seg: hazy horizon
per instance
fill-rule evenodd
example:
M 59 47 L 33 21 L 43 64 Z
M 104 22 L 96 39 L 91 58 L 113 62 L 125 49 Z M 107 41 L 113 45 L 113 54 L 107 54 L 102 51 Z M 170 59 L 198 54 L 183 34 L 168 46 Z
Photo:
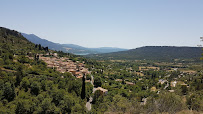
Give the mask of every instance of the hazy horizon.
M 123 49 L 134 49 L 143 47 L 152 46 L 169 46 L 171 45 L 144 45 L 143 46 L 132 48 L 121 48 Z M 109 47 L 111 46 L 107 47 L 87 47 L 80 45 L 76 44 L 72 44 L 72 45 L 76 45 L 86 48 L 119 48 L 121 47 Z M 50 41 L 51 42 L 60 44 L 64 44 L 65 43 L 60 43 L 51 41 L 40 37 L 34 34 L 27 34 L 30 35 L 34 35 L 44 40 Z M 171 46 L 178 47 L 199 47 L 197 46 L 178 46 L 172 45 Z M 28 33 L 23 33 L 25 34 L 26 34 Z M 20 32 L 22 33 L 24 32 Z M 70 42 L 69 44 L 71 44 Z
M 34 34 L 39 37 L 56 43 L 65 44 L 74 44 L 89 48 L 106 47 L 115 47 L 119 48 L 132 49 L 144 46 L 183 46 L 196 47 L 200 42 L 199 37 L 203 36 L 203 22 L 202 24 L 203 17 L 202 13 L 203 9 L 203 1 L 199 0 L 194 1 L 186 0 L 178 0 L 180 1 L 171 0 L 161 1 L 163 0 L 149 1 L 142 1 L 128 0 L 124 1 L 120 0 L 104 0 L 100 1 L 88 0 L 84 1 L 80 0 L 74 1 L 67 1 L 63 0 L 59 1 L 50 1 L 46 0 L 42 1 L 38 0 L 32 1 L 28 1 L 24 0 L 18 1 L 6 0 L 8 1 L 0 1 L 0 12 L 2 16 L 0 19 L 0 26 L 19 31 L 28 34 Z

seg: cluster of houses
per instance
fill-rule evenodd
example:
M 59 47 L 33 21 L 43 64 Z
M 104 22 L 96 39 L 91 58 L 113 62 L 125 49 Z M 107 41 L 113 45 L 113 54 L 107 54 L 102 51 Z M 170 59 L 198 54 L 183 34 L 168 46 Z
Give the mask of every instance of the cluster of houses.
M 46 55 L 40 54 L 38 54 L 39 59 L 45 61 L 43 62 L 47 63 L 47 67 L 52 68 L 62 73 L 68 72 L 73 73 L 71 74 L 77 78 L 82 78 L 84 74 L 85 75 L 90 74 L 90 73 L 87 68 L 86 69 L 84 63 L 74 62 L 68 58 L 66 57 L 58 57 L 58 54 L 56 53 L 47 53 Z M 92 91 L 100 90 L 100 91 L 103 95 L 107 95 L 108 91 L 109 90 L 99 87 L 97 88 L 96 88 Z M 91 81 L 93 82 L 94 80 L 86 80 L 86 82 L 91 82 Z M 34 57 L 28 56 L 26 57 L 29 57 L 27 58 L 34 59 Z
M 48 56 L 44 56 L 41 54 L 39 55 L 39 59 L 42 60 L 47 63 L 47 67 L 55 69 L 60 72 L 63 73 L 68 72 L 73 73 L 71 74 L 78 78 L 82 78 L 84 74 L 85 74 L 85 75 L 90 73 L 87 68 L 85 68 L 83 63 L 75 62 L 74 62 L 68 58 L 66 57 L 61 57 L 59 58 L 57 54 L 58 53 L 55 53 L 51 54 L 53 53 L 50 54 L 50 53 L 46 55 L 50 55 Z

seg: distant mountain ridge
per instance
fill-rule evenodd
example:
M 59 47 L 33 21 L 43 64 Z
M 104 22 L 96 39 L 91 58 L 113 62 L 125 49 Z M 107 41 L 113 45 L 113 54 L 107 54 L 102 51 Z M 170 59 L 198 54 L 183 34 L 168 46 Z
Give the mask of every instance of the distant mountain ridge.
M 47 46 L 51 49 L 54 50 L 58 50 L 63 51 L 68 53 L 72 53 L 78 55 L 97 54 L 100 53 L 108 53 L 121 51 L 125 51 L 128 49 L 116 48 L 110 47 L 94 48 L 88 48 L 73 44 L 61 44 L 52 42 L 41 38 L 33 34 L 20 33 L 23 35 L 23 36 L 33 43 L 38 44 L 40 44 L 45 47 Z
M 85 56 L 88 57 L 96 59 L 105 59 L 122 60 L 158 60 L 165 61 L 177 59 L 194 59 L 198 60 L 201 56 L 202 51 L 200 47 L 184 47 L 166 46 L 145 46 L 147 47 L 142 47 L 125 51 L 111 53 L 103 54 L 99 54 L 89 55 Z

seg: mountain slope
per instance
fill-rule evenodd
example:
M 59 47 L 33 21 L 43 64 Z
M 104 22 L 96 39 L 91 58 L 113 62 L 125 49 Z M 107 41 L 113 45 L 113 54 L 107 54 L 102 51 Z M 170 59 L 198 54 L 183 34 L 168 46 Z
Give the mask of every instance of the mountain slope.
M 87 55 L 87 57 L 89 57 L 99 59 L 118 59 L 135 60 L 166 60 L 183 59 L 199 59 L 201 56 L 202 51 L 201 48 L 197 47 L 181 47 L 163 46 L 145 46 L 147 47 L 143 47 L 130 50 L 126 51 L 111 53 L 105 54 L 101 54 Z
M 51 42 L 47 40 L 39 38 L 39 37 L 33 34 L 27 35 L 29 34 L 22 33 L 23 36 L 33 43 L 38 44 L 40 44 L 45 47 L 48 46 L 50 49 L 55 50 L 67 52 L 72 53 L 79 53 L 83 50 L 80 50 L 74 47 L 77 47 L 73 45 L 63 45 L 56 43 Z
M 9 52 L 11 52 L 15 54 L 22 54 L 22 51 L 25 55 L 28 51 L 35 49 L 34 48 L 35 45 L 22 36 L 20 33 L 14 30 L 10 30 L 2 27 L 0 27 L 0 44 L 1 48 L 0 49 L 1 51 L 5 49 L 6 50 Z
M 19 32 L 0 27 L 0 113 L 3 114 L 11 113 L 12 114 L 33 114 L 40 113 L 38 114 L 50 113 L 54 114 L 55 113 L 59 114 L 72 113 L 85 113 L 85 109 L 84 102 L 80 97 L 82 84 L 80 79 L 77 79 L 68 72 L 64 73 L 59 72 L 51 68 L 48 68 L 46 63 L 39 59 L 39 55 L 50 53 L 57 53 L 51 50 L 44 50 L 47 49 L 38 45 L 38 46 L 32 43 L 22 36 Z M 67 53 L 63 56 L 70 58 Z M 62 55 L 60 51 L 57 55 Z M 79 111 L 77 107 L 81 107 Z
M 87 48 L 73 44 L 62 44 L 54 43 L 50 41 L 43 39 L 33 34 L 28 34 L 22 33 L 22 35 L 30 41 L 36 44 L 40 44 L 45 47 L 47 46 L 51 49 L 54 50 L 58 50 L 63 51 L 69 53 L 71 53 L 79 55 L 95 54 L 100 53 L 107 53 L 121 51 L 125 51 L 126 49 L 107 47 L 101 48 Z

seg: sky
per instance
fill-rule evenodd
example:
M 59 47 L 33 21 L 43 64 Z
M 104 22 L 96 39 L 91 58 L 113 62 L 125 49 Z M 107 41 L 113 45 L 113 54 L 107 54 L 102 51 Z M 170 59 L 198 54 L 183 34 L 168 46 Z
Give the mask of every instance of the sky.
M 130 49 L 145 46 L 196 46 L 203 43 L 200 42 L 200 37 L 203 36 L 203 0 L 0 0 L 0 26 L 15 30 L 29 34 L 34 34 L 42 38 L 56 43 L 67 44 L 75 44 L 86 47 L 116 47 Z

